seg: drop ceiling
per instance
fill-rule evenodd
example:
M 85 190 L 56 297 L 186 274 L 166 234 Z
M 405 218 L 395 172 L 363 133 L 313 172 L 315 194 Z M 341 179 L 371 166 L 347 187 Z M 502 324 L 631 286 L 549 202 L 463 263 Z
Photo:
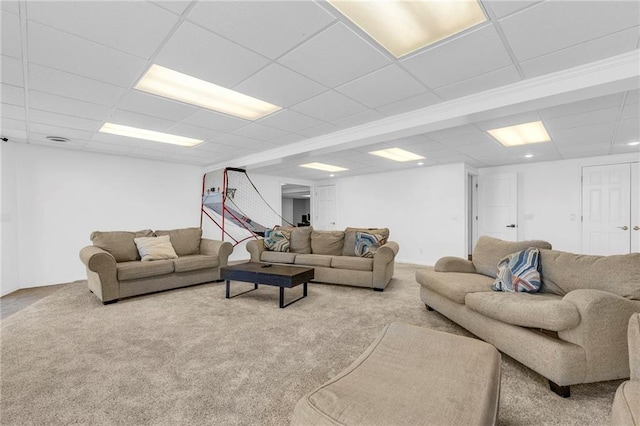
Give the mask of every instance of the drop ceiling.
M 208 168 L 226 165 L 247 167 L 257 172 L 310 180 L 325 179 L 328 173 L 297 167 L 301 163 L 320 162 L 349 168 L 342 176 L 418 167 L 371 156 L 368 152 L 397 146 L 425 157 L 424 166 L 460 162 L 480 167 L 640 151 L 640 147 L 626 144 L 640 139 L 639 68 L 633 76 L 602 72 L 619 58 L 638 54 L 640 45 L 640 1 L 481 1 L 487 21 L 397 60 L 325 1 L 195 1 L 189 2 L 1 1 L 1 134 L 12 142 L 192 164 Z M 256 121 L 248 121 L 141 92 L 132 87 L 154 63 L 281 106 L 282 110 Z M 529 146 L 505 148 L 487 134 L 485 130 L 542 119 L 553 141 Z M 98 133 L 105 121 L 205 140 L 203 144 L 187 148 Z M 434 116 L 478 104 L 479 99 L 496 99 L 496 109 L 439 120 Z M 589 69 L 589 82 L 569 91 L 551 83 Z M 65 144 L 48 141 L 46 136 L 61 136 L 71 140 Z M 523 94 L 531 87 L 539 88 L 539 100 Z M 372 134 L 370 130 L 382 125 L 396 130 Z

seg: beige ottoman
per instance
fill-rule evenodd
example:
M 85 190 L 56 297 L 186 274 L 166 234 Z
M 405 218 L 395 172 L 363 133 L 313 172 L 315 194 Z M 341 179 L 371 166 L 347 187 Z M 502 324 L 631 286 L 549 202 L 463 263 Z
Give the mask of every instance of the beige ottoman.
M 500 354 L 493 346 L 479 340 L 463 337 L 402 323 L 392 323 L 386 327 L 382 333 L 354 363 L 336 377 L 305 396 L 297 403 L 292 418 L 292 425 L 306 426 L 319 425 L 488 425 L 496 423 L 500 384 Z

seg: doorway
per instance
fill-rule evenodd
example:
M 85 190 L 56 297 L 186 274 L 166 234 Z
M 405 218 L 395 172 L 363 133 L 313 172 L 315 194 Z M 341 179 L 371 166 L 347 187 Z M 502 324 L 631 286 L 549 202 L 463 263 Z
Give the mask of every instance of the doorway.
M 337 214 L 337 208 L 336 189 L 335 185 L 324 185 L 315 187 L 315 195 L 314 202 L 316 207 L 315 212 L 315 219 L 314 228 L 322 230 L 336 230 Z
M 479 214 L 478 227 L 479 235 L 485 235 L 507 241 L 518 241 L 517 222 L 517 212 L 518 192 L 517 173 L 503 173 L 491 175 L 480 175 L 478 184 L 479 186 Z
M 296 226 L 311 226 L 311 187 L 306 185 L 282 183 L 281 187 L 283 227 L 290 224 Z

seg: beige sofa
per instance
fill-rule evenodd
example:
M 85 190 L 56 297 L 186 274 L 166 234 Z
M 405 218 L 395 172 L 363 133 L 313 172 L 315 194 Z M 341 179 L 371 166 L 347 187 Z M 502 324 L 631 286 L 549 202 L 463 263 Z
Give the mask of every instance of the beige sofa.
M 392 241 L 388 241 L 378 249 L 373 258 L 358 257 L 355 253 L 355 233 L 359 231 L 383 234 L 388 238 L 389 233 L 388 229 L 357 228 L 348 228 L 344 231 L 317 231 L 310 227 L 294 228 L 291 233 L 290 246 L 290 252 L 279 252 L 266 250 L 262 239 L 249 241 L 245 247 L 250 254 L 252 262 L 262 262 L 295 265 L 313 267 L 315 271 L 314 282 L 321 282 L 371 288 L 377 291 L 383 291 L 391 280 L 394 272 L 394 261 L 399 249 L 398 243 Z
M 508 242 L 481 236 L 473 252 L 473 261 L 450 257 L 440 259 L 434 267 L 422 269 L 416 272 L 416 280 L 421 284 L 420 297 L 428 309 L 434 309 L 548 379 L 552 390 L 562 396 L 569 397 L 570 385 L 625 378 L 629 376 L 626 328 L 630 317 L 635 312 L 640 312 L 640 253 L 614 256 L 587 256 L 551 250 L 550 244 L 542 241 Z M 491 291 L 491 287 L 497 273 L 497 264 L 505 256 L 529 247 L 540 247 L 540 259 L 542 286 L 538 293 L 512 293 Z
M 227 265 L 228 258 L 233 249 L 231 243 L 200 238 L 202 234 L 201 228 L 185 228 L 165 231 L 155 231 L 147 230 L 135 232 L 120 231 L 92 233 L 91 238 L 93 245 L 85 247 L 80 251 L 80 259 L 86 266 L 89 289 L 105 304 L 116 302 L 122 298 L 197 284 L 220 280 L 220 268 Z M 134 239 L 140 237 L 160 236 L 168 235 L 178 258 L 165 260 L 141 261 Z
M 636 426 L 640 425 L 640 314 L 636 313 L 630 318 L 628 329 L 628 338 L 631 380 L 625 382 L 621 384 L 616 393 L 612 409 L 611 424 L 615 426 Z

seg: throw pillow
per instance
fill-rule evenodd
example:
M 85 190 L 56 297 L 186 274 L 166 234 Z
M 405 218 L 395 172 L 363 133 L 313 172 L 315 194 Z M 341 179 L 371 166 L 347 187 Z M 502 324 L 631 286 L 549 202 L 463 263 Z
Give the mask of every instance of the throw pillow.
M 516 292 L 526 292 L 533 293 L 539 291 L 541 284 L 541 278 L 539 270 L 539 259 L 540 253 L 538 248 L 531 248 L 533 247 L 508 255 L 499 262 L 497 277 L 492 286 L 493 291 Z
M 142 261 L 147 261 L 169 259 L 174 259 L 178 257 L 171 243 L 169 235 L 153 237 L 139 237 L 134 239 Z
M 281 228 L 279 229 L 266 229 L 263 242 L 265 249 L 270 251 L 283 252 L 289 252 L 290 246 L 290 231 Z
M 360 257 L 373 258 L 378 249 L 384 244 L 386 243 L 386 239 L 383 235 L 377 234 L 373 234 L 362 232 L 355 232 L 355 254 Z

